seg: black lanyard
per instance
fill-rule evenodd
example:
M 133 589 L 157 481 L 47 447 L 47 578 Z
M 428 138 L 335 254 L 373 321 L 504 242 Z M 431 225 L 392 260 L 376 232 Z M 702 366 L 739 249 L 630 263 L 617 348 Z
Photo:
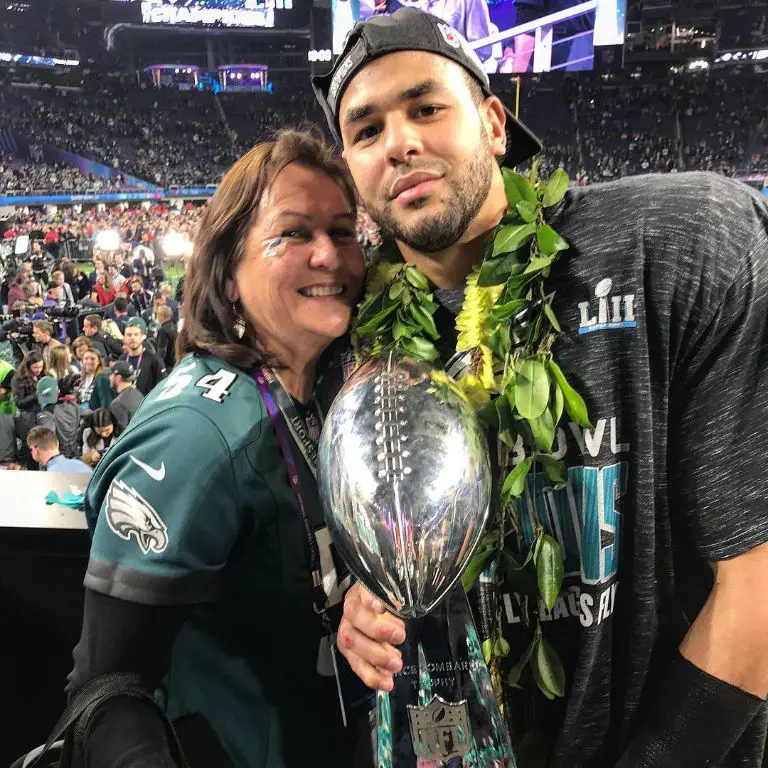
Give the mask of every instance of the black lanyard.
M 286 465 L 291 486 L 304 533 L 308 567 L 312 577 L 314 610 L 320 616 L 329 631 L 329 622 L 326 612 L 328 599 L 323 584 L 323 580 L 319 548 L 305 505 L 305 496 L 302 490 L 297 466 L 291 448 L 291 441 L 288 430 L 301 451 L 311 472 L 316 476 L 317 462 L 317 441 L 313 440 L 305 419 L 301 418 L 293 401 L 286 391 L 276 373 L 268 368 L 258 368 L 254 375 L 274 428 Z

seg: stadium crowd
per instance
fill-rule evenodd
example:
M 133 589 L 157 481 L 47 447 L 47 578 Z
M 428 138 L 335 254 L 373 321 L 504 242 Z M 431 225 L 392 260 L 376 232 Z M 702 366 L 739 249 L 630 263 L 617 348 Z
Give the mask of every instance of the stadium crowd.
M 739 71 L 730 76 L 720 71 L 678 75 L 652 82 L 625 77 L 604 80 L 592 73 L 525 80 L 520 99 L 522 117 L 544 140 L 549 165 L 562 167 L 585 184 L 637 173 L 689 170 L 711 170 L 729 175 L 768 168 L 768 134 L 765 117 L 766 81 L 758 72 Z M 226 167 L 273 128 L 304 123 L 323 124 L 310 92 L 243 94 L 160 89 L 118 77 L 77 93 L 47 88 L 18 88 L 7 82 L 0 86 L 0 97 L 9 106 L 4 127 L 38 142 L 47 142 L 158 186 L 195 186 L 217 183 Z M 29 166 L 14 182 L 18 185 L 25 176 L 45 182 L 46 170 Z M 61 188 L 62 169 L 53 169 L 47 180 L 50 189 Z M 496 90 L 510 105 L 516 101 L 507 80 Z M 99 181 L 68 177 L 73 189 Z M 112 186 L 127 186 L 118 178 Z
M 145 395 L 172 369 L 183 289 L 183 276 L 174 291 L 164 272 L 171 259 L 162 245 L 171 224 L 190 234 L 201 209 L 192 207 L 173 213 L 161 206 L 86 213 L 81 219 L 64 210 L 58 218 L 33 215 L 14 223 L 6 240 L 28 247 L 22 254 L 15 248 L 4 256 L 6 272 L 0 288 L 0 304 L 7 312 L 0 327 L 0 342 L 10 343 L 13 362 L 0 360 L 0 468 L 32 470 L 44 466 L 49 471 L 89 471 L 127 425 Z M 91 243 L 92 260 L 89 266 L 70 258 L 66 244 L 76 236 Z M 110 251 L 99 247 L 99 233 L 114 232 L 120 240 Z M 21 229 L 30 237 L 21 240 Z M 172 237 L 183 237 L 175 229 Z
M 77 168 L 62 163 L 48 164 L 43 162 L 23 161 L 0 152 L 0 195 L 27 195 L 55 190 L 65 193 L 96 193 L 114 191 L 127 188 L 121 179 L 107 179 L 90 173 L 86 174 L 80 172 Z

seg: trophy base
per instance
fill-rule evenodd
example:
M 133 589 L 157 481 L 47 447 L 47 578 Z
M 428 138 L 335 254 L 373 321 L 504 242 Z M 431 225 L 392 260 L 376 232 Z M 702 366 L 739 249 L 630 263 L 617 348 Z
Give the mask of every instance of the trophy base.
M 406 621 L 406 641 L 401 647 L 404 668 L 396 677 L 392 693 L 378 692 L 376 702 L 376 736 L 375 763 L 378 768 L 516 768 L 510 737 L 503 722 L 463 587 L 460 581 L 426 617 Z

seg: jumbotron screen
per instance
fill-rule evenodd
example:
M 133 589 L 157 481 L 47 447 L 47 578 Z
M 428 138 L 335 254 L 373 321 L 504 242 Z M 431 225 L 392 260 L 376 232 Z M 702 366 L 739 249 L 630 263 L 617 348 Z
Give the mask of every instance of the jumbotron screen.
M 440 17 L 463 35 L 475 50 L 488 73 L 511 73 L 588 70 L 593 68 L 595 45 L 620 45 L 624 40 L 626 0 L 332 0 L 333 22 L 333 53 L 339 54 L 348 33 L 357 21 L 381 14 L 391 14 L 401 7 L 411 7 Z
M 230 27 L 270 28 L 284 25 L 281 17 L 294 9 L 294 0 L 141 0 L 141 21 L 146 24 L 191 25 Z

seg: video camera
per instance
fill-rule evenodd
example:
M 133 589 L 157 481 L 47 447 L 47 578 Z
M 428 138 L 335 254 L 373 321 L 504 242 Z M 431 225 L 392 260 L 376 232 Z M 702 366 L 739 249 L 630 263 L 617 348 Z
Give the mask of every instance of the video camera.
M 71 307 L 57 307 L 53 306 L 43 307 L 33 304 L 26 304 L 21 307 L 17 305 L 8 315 L 0 315 L 0 342 L 8 341 L 11 345 L 14 358 L 18 364 L 29 350 L 35 346 L 33 334 L 33 324 L 36 319 L 46 319 L 53 325 L 52 338 L 60 340 L 67 336 L 73 338 L 79 334 L 78 318 L 87 313 L 77 306 Z

